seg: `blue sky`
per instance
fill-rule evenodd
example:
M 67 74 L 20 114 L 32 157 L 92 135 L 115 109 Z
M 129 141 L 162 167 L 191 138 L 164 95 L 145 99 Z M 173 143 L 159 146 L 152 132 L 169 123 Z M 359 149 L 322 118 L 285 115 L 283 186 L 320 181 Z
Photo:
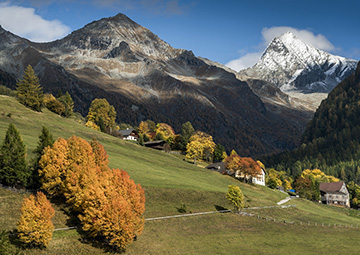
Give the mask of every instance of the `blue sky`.
M 125 14 L 141 25 L 149 29 L 175 48 L 181 48 L 193 51 L 195 55 L 205 57 L 217 62 L 228 65 L 235 69 L 240 69 L 254 64 L 272 38 L 288 30 L 292 31 L 305 41 L 329 52 L 342 56 L 355 59 L 360 59 L 360 0 L 344 0 L 340 1 L 326 0 L 259 0 L 235 1 L 225 0 L 219 1 L 207 0 L 100 0 L 10 0 L 0 1 L 0 24 L 6 29 L 16 34 L 34 41 L 50 41 L 64 36 L 74 30 L 78 29 L 91 22 L 106 17 L 113 16 L 120 12 Z

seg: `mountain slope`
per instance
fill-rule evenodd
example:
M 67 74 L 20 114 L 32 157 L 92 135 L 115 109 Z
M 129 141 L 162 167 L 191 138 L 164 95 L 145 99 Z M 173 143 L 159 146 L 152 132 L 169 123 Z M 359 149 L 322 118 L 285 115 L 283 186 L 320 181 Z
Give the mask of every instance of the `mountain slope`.
M 356 71 L 337 86 L 330 92 L 327 99 L 323 101 L 303 134 L 302 145 L 294 151 L 281 154 L 268 159 L 268 163 L 273 166 L 277 165 L 282 168 L 297 169 L 302 166 L 305 168 L 319 168 L 325 171 L 344 180 L 352 180 L 360 184 L 360 85 L 360 63 L 359 61 Z
M 92 100 L 98 97 L 106 98 L 116 108 L 118 121 L 136 125 L 142 120 L 151 119 L 155 122 L 167 122 L 179 132 L 183 123 L 190 121 L 195 128 L 212 134 L 216 142 L 224 145 L 228 150 L 235 149 L 242 155 L 257 155 L 292 148 L 297 144 L 300 133 L 296 123 L 284 122 L 278 113 L 268 112 L 263 102 L 249 87 L 247 83 L 241 81 L 233 74 L 199 59 L 190 51 L 175 49 L 160 39 L 150 31 L 134 22 L 124 15 L 120 14 L 116 16 L 95 21 L 72 33 L 63 39 L 48 43 L 33 43 L 12 34 L 0 28 L 0 70 L 7 75 L 19 79 L 26 65 L 31 64 L 39 77 L 45 92 L 57 93 L 58 90 L 69 91 L 75 101 L 75 109 L 85 115 Z
M 305 43 L 299 39 L 291 32 L 286 33 L 273 39 L 257 64 L 250 68 L 240 71 L 241 74 L 251 77 L 255 77 L 273 84 L 284 92 L 289 91 L 297 91 L 305 93 L 322 92 L 328 93 L 340 82 L 355 70 L 357 61 L 348 59 L 330 54 L 321 50 L 315 48 Z

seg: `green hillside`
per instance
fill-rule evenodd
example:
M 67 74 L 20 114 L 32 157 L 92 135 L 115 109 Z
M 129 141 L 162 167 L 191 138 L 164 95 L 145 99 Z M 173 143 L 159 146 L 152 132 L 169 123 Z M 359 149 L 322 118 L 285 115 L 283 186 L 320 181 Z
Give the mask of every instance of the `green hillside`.
M 360 228 L 333 227 L 334 223 L 345 225 L 360 226 L 360 215 L 354 210 L 335 208 L 298 199 L 288 202 L 296 204 L 295 208 L 281 209 L 277 208 L 273 209 L 247 210 L 257 215 L 274 218 L 276 222 L 228 213 L 187 217 L 146 222 L 143 234 L 128 249 L 126 254 L 239 254 L 239 250 L 251 254 L 322 254 L 314 248 L 325 249 L 336 241 L 340 243 L 338 247 L 352 252 L 348 254 L 356 254 L 360 252 L 360 248 L 352 242 L 360 237 Z M 2 143 L 10 121 L 17 127 L 27 147 L 29 161 L 36 146 L 43 125 L 47 127 L 54 136 L 68 138 L 74 134 L 88 140 L 95 137 L 103 144 L 109 155 L 110 167 L 125 169 L 135 181 L 144 187 L 146 195 L 146 218 L 179 214 L 177 209 L 184 203 L 188 212 L 215 211 L 218 207 L 230 208 L 224 196 L 229 184 L 239 185 L 245 195 L 247 207 L 276 205 L 276 203 L 286 197 L 286 194 L 260 186 L 244 184 L 232 178 L 189 164 L 177 156 L 150 149 L 89 129 L 71 119 L 66 119 L 45 110 L 41 113 L 32 111 L 24 107 L 13 98 L 0 95 L 0 138 Z M 104 250 L 85 241 L 77 230 L 55 231 L 49 247 L 43 250 L 25 250 L 25 254 L 103 254 Z M 20 213 L 19 209 L 24 194 L 17 193 L 0 188 L 0 229 L 13 230 Z M 52 200 L 56 212 L 54 220 L 55 228 L 72 226 L 72 221 L 66 213 L 66 207 Z M 332 226 L 320 228 L 314 226 L 324 222 Z M 312 226 L 299 226 L 300 222 L 311 222 Z M 284 224 L 283 220 L 296 222 L 293 224 Z M 324 254 L 336 254 L 328 251 Z

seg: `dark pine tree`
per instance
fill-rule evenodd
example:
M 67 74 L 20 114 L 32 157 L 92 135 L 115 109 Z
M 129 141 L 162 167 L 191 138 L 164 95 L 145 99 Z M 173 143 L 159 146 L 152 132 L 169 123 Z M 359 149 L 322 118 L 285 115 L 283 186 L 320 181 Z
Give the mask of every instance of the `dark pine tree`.
M 218 144 L 217 144 L 214 150 L 213 156 L 214 155 L 213 161 L 216 162 L 220 162 L 224 159 L 224 155 L 225 149 L 222 145 Z
M 73 115 L 73 111 L 74 105 L 73 99 L 72 99 L 70 94 L 67 91 L 64 95 L 61 96 L 57 99 L 64 105 L 65 109 L 62 115 L 67 118 Z
M 36 111 L 41 111 L 44 101 L 44 97 L 41 86 L 40 85 L 38 77 L 35 74 L 33 69 L 29 64 L 25 71 L 23 78 L 23 79 L 17 82 L 17 92 L 18 100 L 24 105 Z
M 47 128 L 43 126 L 42 129 L 41 133 L 39 137 L 38 145 L 34 151 L 35 156 L 31 167 L 31 176 L 29 180 L 28 186 L 36 189 L 40 187 L 39 176 L 38 171 L 40 167 L 39 166 L 39 162 L 43 154 L 44 149 L 49 146 L 52 146 L 54 142 L 53 136 Z
M 28 179 L 30 176 L 30 172 L 27 167 L 26 158 L 26 150 L 25 145 L 21 137 L 19 132 L 12 123 L 10 123 L 4 140 L 2 145 L 0 149 L 0 180 L 2 184 L 12 186 L 17 186 L 22 187 L 26 186 Z

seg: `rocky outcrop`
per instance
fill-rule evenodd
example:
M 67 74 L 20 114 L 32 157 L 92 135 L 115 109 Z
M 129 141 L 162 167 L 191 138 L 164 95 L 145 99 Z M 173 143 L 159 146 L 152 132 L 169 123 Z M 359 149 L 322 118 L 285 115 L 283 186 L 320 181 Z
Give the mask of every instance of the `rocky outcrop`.
M 131 50 L 129 46 L 126 42 L 122 41 L 119 45 L 111 50 L 104 58 L 105 59 L 114 58 L 118 58 L 120 61 L 125 62 L 137 62 L 138 60 L 135 55 Z

